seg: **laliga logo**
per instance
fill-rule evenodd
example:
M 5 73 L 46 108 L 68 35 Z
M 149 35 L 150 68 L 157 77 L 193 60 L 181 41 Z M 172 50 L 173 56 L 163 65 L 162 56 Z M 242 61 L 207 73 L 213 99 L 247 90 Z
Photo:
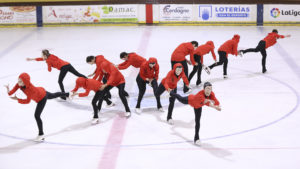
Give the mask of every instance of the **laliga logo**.
M 269 12 L 271 12 L 271 16 L 275 18 L 279 17 L 280 13 L 280 10 L 278 8 L 274 8 Z

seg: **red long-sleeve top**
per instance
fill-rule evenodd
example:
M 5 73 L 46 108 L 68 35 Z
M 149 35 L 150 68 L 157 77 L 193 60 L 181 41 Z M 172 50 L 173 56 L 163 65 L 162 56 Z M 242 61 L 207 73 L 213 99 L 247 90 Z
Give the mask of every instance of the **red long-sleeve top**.
M 81 87 L 85 89 L 85 92 L 83 93 L 79 93 L 78 97 L 84 97 L 88 96 L 91 90 L 93 90 L 95 92 L 99 91 L 100 87 L 104 84 L 98 81 L 93 79 L 89 79 L 82 77 L 78 77 L 76 81 L 76 85 L 74 89 L 73 88 L 72 92 L 76 92 L 80 87 L 81 89 Z
M 284 35 L 280 35 L 275 32 L 271 32 L 273 33 L 270 33 L 263 39 L 266 43 L 265 49 L 267 49 L 267 48 L 272 46 L 277 43 L 277 39 L 281 38 L 285 38 L 285 37 Z
M 140 68 L 140 67 L 146 60 L 146 59 L 140 56 L 135 53 L 129 53 L 128 56 L 128 60 L 127 60 L 122 63 L 118 65 L 118 69 L 121 70 L 126 69 L 131 65 L 135 67 L 136 68 Z
M 194 47 L 192 43 L 188 42 L 187 43 L 183 43 L 178 46 L 174 51 L 172 54 L 171 58 L 171 62 L 172 61 L 180 62 L 186 60 L 185 57 L 185 56 L 189 54 L 190 55 L 190 59 L 193 65 L 195 65 L 196 62 L 195 62 L 193 54 L 194 56 Z
M 63 60 L 52 54 L 46 59 L 46 62 L 48 66 L 48 71 L 51 72 L 52 68 L 52 67 L 57 69 L 60 70 L 62 66 L 64 66 L 70 64 L 70 63 Z M 36 61 L 44 61 L 44 59 L 40 57 L 41 58 L 35 58 Z
M 46 92 L 44 88 L 40 87 L 35 87 L 35 86 L 31 84 L 30 80 L 30 76 L 26 73 L 22 73 L 19 77 L 23 82 L 25 86 L 26 87 L 20 87 L 17 83 L 14 87 L 8 94 L 11 95 L 13 94 L 20 88 L 24 93 L 27 97 L 27 99 L 18 99 L 18 102 L 22 104 L 26 104 L 30 103 L 31 100 L 33 100 L 38 103 L 40 101 L 46 96 Z
M 194 52 L 194 54 L 201 56 L 201 63 L 204 64 L 203 59 L 203 57 L 204 55 L 209 53 L 210 51 L 212 55 L 214 60 L 216 61 L 216 56 L 214 50 L 215 46 L 214 48 L 214 44 L 213 41 L 208 41 L 207 43 L 198 47 Z
M 103 73 L 107 73 L 108 75 L 107 83 L 105 84 L 112 86 L 117 86 L 123 83 L 125 83 L 125 79 L 123 75 L 121 73 L 112 63 L 108 62 L 103 62 L 101 65 L 102 71 Z
M 101 69 L 101 65 L 103 62 L 107 62 L 111 63 L 106 59 L 105 59 L 103 55 L 99 55 L 95 57 L 96 69 L 94 73 L 96 74 L 93 76 L 93 79 L 98 80 L 100 83 L 102 80 L 103 76 L 102 67 Z
M 169 89 L 175 89 L 177 86 L 178 81 L 182 78 L 184 82 L 188 87 L 189 83 L 189 82 L 187 78 L 184 73 L 184 69 L 179 76 L 176 76 L 175 71 L 177 67 L 181 66 L 182 68 L 183 69 L 182 64 L 178 63 L 176 63 L 173 67 L 173 68 L 161 82 L 164 86 L 166 90 Z
M 146 61 L 141 65 L 140 70 L 140 76 L 145 82 L 146 80 L 146 78 L 152 79 L 156 78 L 154 79 L 158 80 L 159 72 L 159 66 L 156 58 L 151 57 L 148 61 Z M 152 69 L 149 65 L 149 63 L 155 63 L 155 65 Z
M 234 37 L 230 40 L 226 41 L 223 45 L 219 46 L 221 47 L 217 50 L 220 51 L 226 52 L 226 54 L 227 58 L 229 53 L 230 54 L 237 56 L 238 52 L 237 50 L 240 37 L 239 35 L 234 35 Z
M 204 92 L 204 90 L 199 91 L 196 95 L 194 95 L 192 94 L 188 96 L 188 101 L 189 105 L 190 105 L 195 108 L 196 108 L 196 109 L 201 107 L 205 105 L 208 106 L 209 106 L 209 102 L 208 102 L 204 104 L 204 100 L 207 99 L 213 100 L 215 102 L 214 105 L 216 105 L 216 106 L 220 104 L 216 97 L 215 96 L 214 92 L 211 92 L 210 96 L 206 96 Z

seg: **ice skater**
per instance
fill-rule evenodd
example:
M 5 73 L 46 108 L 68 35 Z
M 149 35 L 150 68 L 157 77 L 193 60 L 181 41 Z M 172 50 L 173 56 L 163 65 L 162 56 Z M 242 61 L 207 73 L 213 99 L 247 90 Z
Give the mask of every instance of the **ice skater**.
M 184 71 L 186 77 L 188 77 L 188 65 L 186 64 L 192 64 L 193 66 L 197 66 L 198 64 L 194 59 L 194 51 L 198 46 L 198 42 L 196 41 L 190 41 L 192 42 L 188 42 L 180 44 L 174 51 L 172 54 L 171 59 L 171 69 L 173 69 L 173 66 L 177 63 L 181 63 L 183 67 Z M 185 93 L 190 92 L 189 88 L 184 84 L 183 91 Z M 185 56 L 190 55 L 190 60 L 186 60 Z
M 212 84 L 209 82 L 205 82 L 203 86 L 203 90 L 199 91 L 196 95 L 190 94 L 189 96 L 185 97 L 183 97 L 176 93 L 172 91 L 170 94 L 171 96 L 175 98 L 179 101 L 184 104 L 188 104 L 194 108 L 195 118 L 195 128 L 194 143 L 197 145 L 201 145 L 201 142 L 199 136 L 200 124 L 200 120 L 202 112 L 202 107 L 205 105 L 214 108 L 219 111 L 221 111 L 220 103 L 219 102 L 215 96 L 214 92 L 212 90 Z
M 169 92 L 174 91 L 176 94 L 177 90 L 177 85 L 178 81 L 182 78 L 188 89 L 189 87 L 189 82 L 184 72 L 184 68 L 183 68 L 181 63 L 176 63 L 171 71 L 169 71 L 167 75 L 161 82 L 158 88 L 155 93 L 155 96 L 158 97 L 165 91 Z M 170 96 L 169 99 L 169 105 L 168 109 L 167 122 L 172 125 L 173 124 L 172 115 L 173 110 L 175 101 L 175 97 Z
M 99 90 L 103 84 L 103 83 L 93 79 L 89 79 L 81 77 L 80 77 L 76 79 L 76 84 L 75 88 L 71 91 L 71 97 L 73 97 L 77 95 L 80 97 L 84 97 L 88 96 L 91 90 L 95 92 L 95 94 L 92 100 L 92 105 L 94 113 L 92 124 L 96 124 L 99 123 L 98 112 L 97 104 L 100 99 L 101 92 L 104 92 Z M 106 92 L 103 99 L 106 101 L 108 107 L 110 107 L 114 106 L 114 104 L 108 97 Z M 79 88 L 81 88 L 85 89 L 85 92 L 83 93 L 77 93 L 77 92 Z
M 139 114 L 141 113 L 141 109 L 140 108 L 141 102 L 146 90 L 146 84 L 148 84 L 153 88 L 153 92 L 154 94 L 158 87 L 158 83 L 157 82 L 159 75 L 159 66 L 156 58 L 150 57 L 148 61 L 146 61 L 141 65 L 139 75 L 138 73 L 137 79 L 138 89 L 139 87 L 139 92 L 138 99 L 135 111 Z M 159 111 L 163 111 L 162 105 L 161 105 L 160 101 L 160 97 L 156 97 L 157 104 L 157 108 Z
M 262 56 L 262 73 L 266 73 L 267 72 L 266 65 L 266 60 L 267 54 L 266 49 L 272 46 L 277 43 L 277 39 L 288 38 L 286 37 L 291 37 L 291 35 L 286 35 L 286 36 L 277 34 L 279 33 L 277 29 L 273 29 L 272 32 L 267 35 L 264 39 L 259 42 L 256 48 L 250 48 L 245 50 L 241 50 L 239 51 L 241 54 L 242 55 L 249 52 L 260 52 Z
M 34 100 L 37 104 L 34 115 L 37 123 L 38 129 L 39 130 L 38 135 L 35 140 L 35 141 L 39 142 L 44 140 L 43 124 L 40 116 L 45 106 L 48 99 L 53 99 L 59 97 L 69 97 L 69 93 L 59 92 L 53 93 L 47 92 L 44 88 L 40 87 L 35 87 L 30 81 L 30 76 L 26 73 L 22 73 L 19 77 L 17 83 L 12 90 L 9 89 L 9 85 L 4 86 L 7 88 L 8 95 L 12 95 L 13 94 L 19 89 L 28 97 L 25 99 L 18 98 L 16 95 L 12 97 L 10 97 L 11 99 L 16 100 L 21 104 L 29 104 L 31 100 Z
M 100 76 L 102 76 L 101 74 L 105 73 L 109 75 L 108 76 L 107 83 L 101 86 L 100 90 L 102 91 L 102 90 L 104 91 L 100 93 L 100 99 L 98 103 L 98 110 L 100 111 L 101 109 L 103 100 L 106 93 L 110 91 L 113 87 L 117 87 L 119 90 L 119 96 L 125 108 L 125 116 L 130 118 L 131 112 L 129 108 L 127 100 L 124 94 L 125 83 L 125 79 L 123 75 L 121 73 L 112 63 L 108 62 L 102 62 L 100 66 L 101 68 Z
M 228 54 L 231 54 L 237 56 L 238 54 L 238 49 L 237 51 L 239 40 L 240 40 L 240 36 L 236 34 L 232 39 L 227 41 L 222 45 L 220 47 L 218 50 L 219 58 L 219 62 L 213 64 L 206 68 L 206 71 L 210 72 L 215 66 L 218 66 L 223 65 L 223 73 L 224 79 L 228 78 L 227 73 L 228 58 Z
M 103 55 L 97 55 L 96 57 L 94 56 L 87 56 L 86 58 L 86 62 L 91 65 L 92 65 L 96 64 L 96 68 L 94 72 L 91 74 L 87 76 L 89 77 L 93 77 L 93 79 L 98 80 L 100 83 L 101 81 L 105 84 L 107 83 L 108 75 L 108 74 L 102 72 L 101 63 L 106 62 L 112 63 L 106 59 L 105 59 Z M 129 94 L 124 90 L 124 95 L 127 97 L 129 97 Z M 111 94 L 109 91 L 107 94 L 108 98 L 112 99 L 111 98 Z M 100 78 L 100 74 L 104 76 L 102 76 Z
M 121 54 L 120 52 L 120 59 L 124 60 L 124 62 L 118 65 L 117 66 L 118 69 L 121 70 L 127 69 L 130 66 L 132 66 L 136 68 L 140 68 L 141 66 L 146 60 L 145 58 L 133 52 L 131 53 L 122 52 Z
M 51 72 L 52 68 L 52 67 L 57 69 L 61 71 L 60 72 L 58 80 L 59 85 L 62 92 L 65 92 L 63 81 L 67 73 L 70 72 L 76 76 L 79 77 L 85 77 L 84 75 L 79 73 L 69 62 L 64 61 L 56 56 L 52 54 L 50 54 L 48 50 L 43 50 L 42 53 L 42 57 L 36 58 L 27 58 L 27 61 L 34 61 L 32 60 L 39 61 L 46 61 L 46 62 L 48 66 L 48 71 Z M 66 97 L 61 97 L 61 99 L 66 100 Z
M 203 68 L 205 68 L 205 66 L 203 60 L 203 56 L 211 52 L 212 55 L 215 62 L 216 64 L 216 56 L 214 50 L 215 47 L 213 41 L 207 41 L 206 44 L 199 46 L 194 52 L 194 59 L 197 64 L 198 65 L 194 65 L 192 72 L 190 73 L 188 78 L 189 82 L 191 81 L 196 72 L 197 72 L 197 78 L 196 85 L 198 86 L 200 85 L 202 81 L 201 80 L 201 73 Z M 211 72 L 207 72 L 208 74 Z

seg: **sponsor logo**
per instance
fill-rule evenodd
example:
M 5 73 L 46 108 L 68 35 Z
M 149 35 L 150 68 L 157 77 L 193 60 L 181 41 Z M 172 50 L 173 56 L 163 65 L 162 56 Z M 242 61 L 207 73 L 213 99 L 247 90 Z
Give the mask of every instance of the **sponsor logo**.
M 280 15 L 285 16 L 293 16 L 295 17 L 300 16 L 300 11 L 298 10 L 299 11 L 295 10 L 280 10 L 277 8 L 272 8 L 270 12 L 270 15 L 274 18 L 278 18 Z
M 272 17 L 275 18 L 279 17 L 280 15 L 280 10 L 277 8 L 273 8 L 270 12 Z
M 115 13 L 124 13 L 135 12 L 134 8 L 132 7 L 119 7 L 107 6 L 103 6 L 102 9 L 104 14 Z
M 174 8 L 171 8 L 171 5 L 166 5 L 163 9 L 164 16 L 165 15 L 169 15 L 173 13 L 183 14 L 185 13 L 189 13 L 190 11 L 189 9 L 185 9 L 183 6 Z
M 200 5 L 199 8 L 199 17 L 203 19 L 201 20 L 209 20 L 210 17 L 211 19 L 212 15 L 212 6 L 210 5 Z
M 250 7 L 236 6 L 221 6 L 219 7 L 215 7 L 216 18 L 217 17 L 231 17 L 235 18 L 244 17 L 249 17 L 250 15 Z

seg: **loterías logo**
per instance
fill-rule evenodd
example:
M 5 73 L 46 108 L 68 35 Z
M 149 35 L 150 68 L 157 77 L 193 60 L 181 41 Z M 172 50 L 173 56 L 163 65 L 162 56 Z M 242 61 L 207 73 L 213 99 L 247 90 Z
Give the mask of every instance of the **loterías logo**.
M 270 12 L 272 17 L 276 18 L 280 16 L 280 10 L 277 8 L 273 8 Z

